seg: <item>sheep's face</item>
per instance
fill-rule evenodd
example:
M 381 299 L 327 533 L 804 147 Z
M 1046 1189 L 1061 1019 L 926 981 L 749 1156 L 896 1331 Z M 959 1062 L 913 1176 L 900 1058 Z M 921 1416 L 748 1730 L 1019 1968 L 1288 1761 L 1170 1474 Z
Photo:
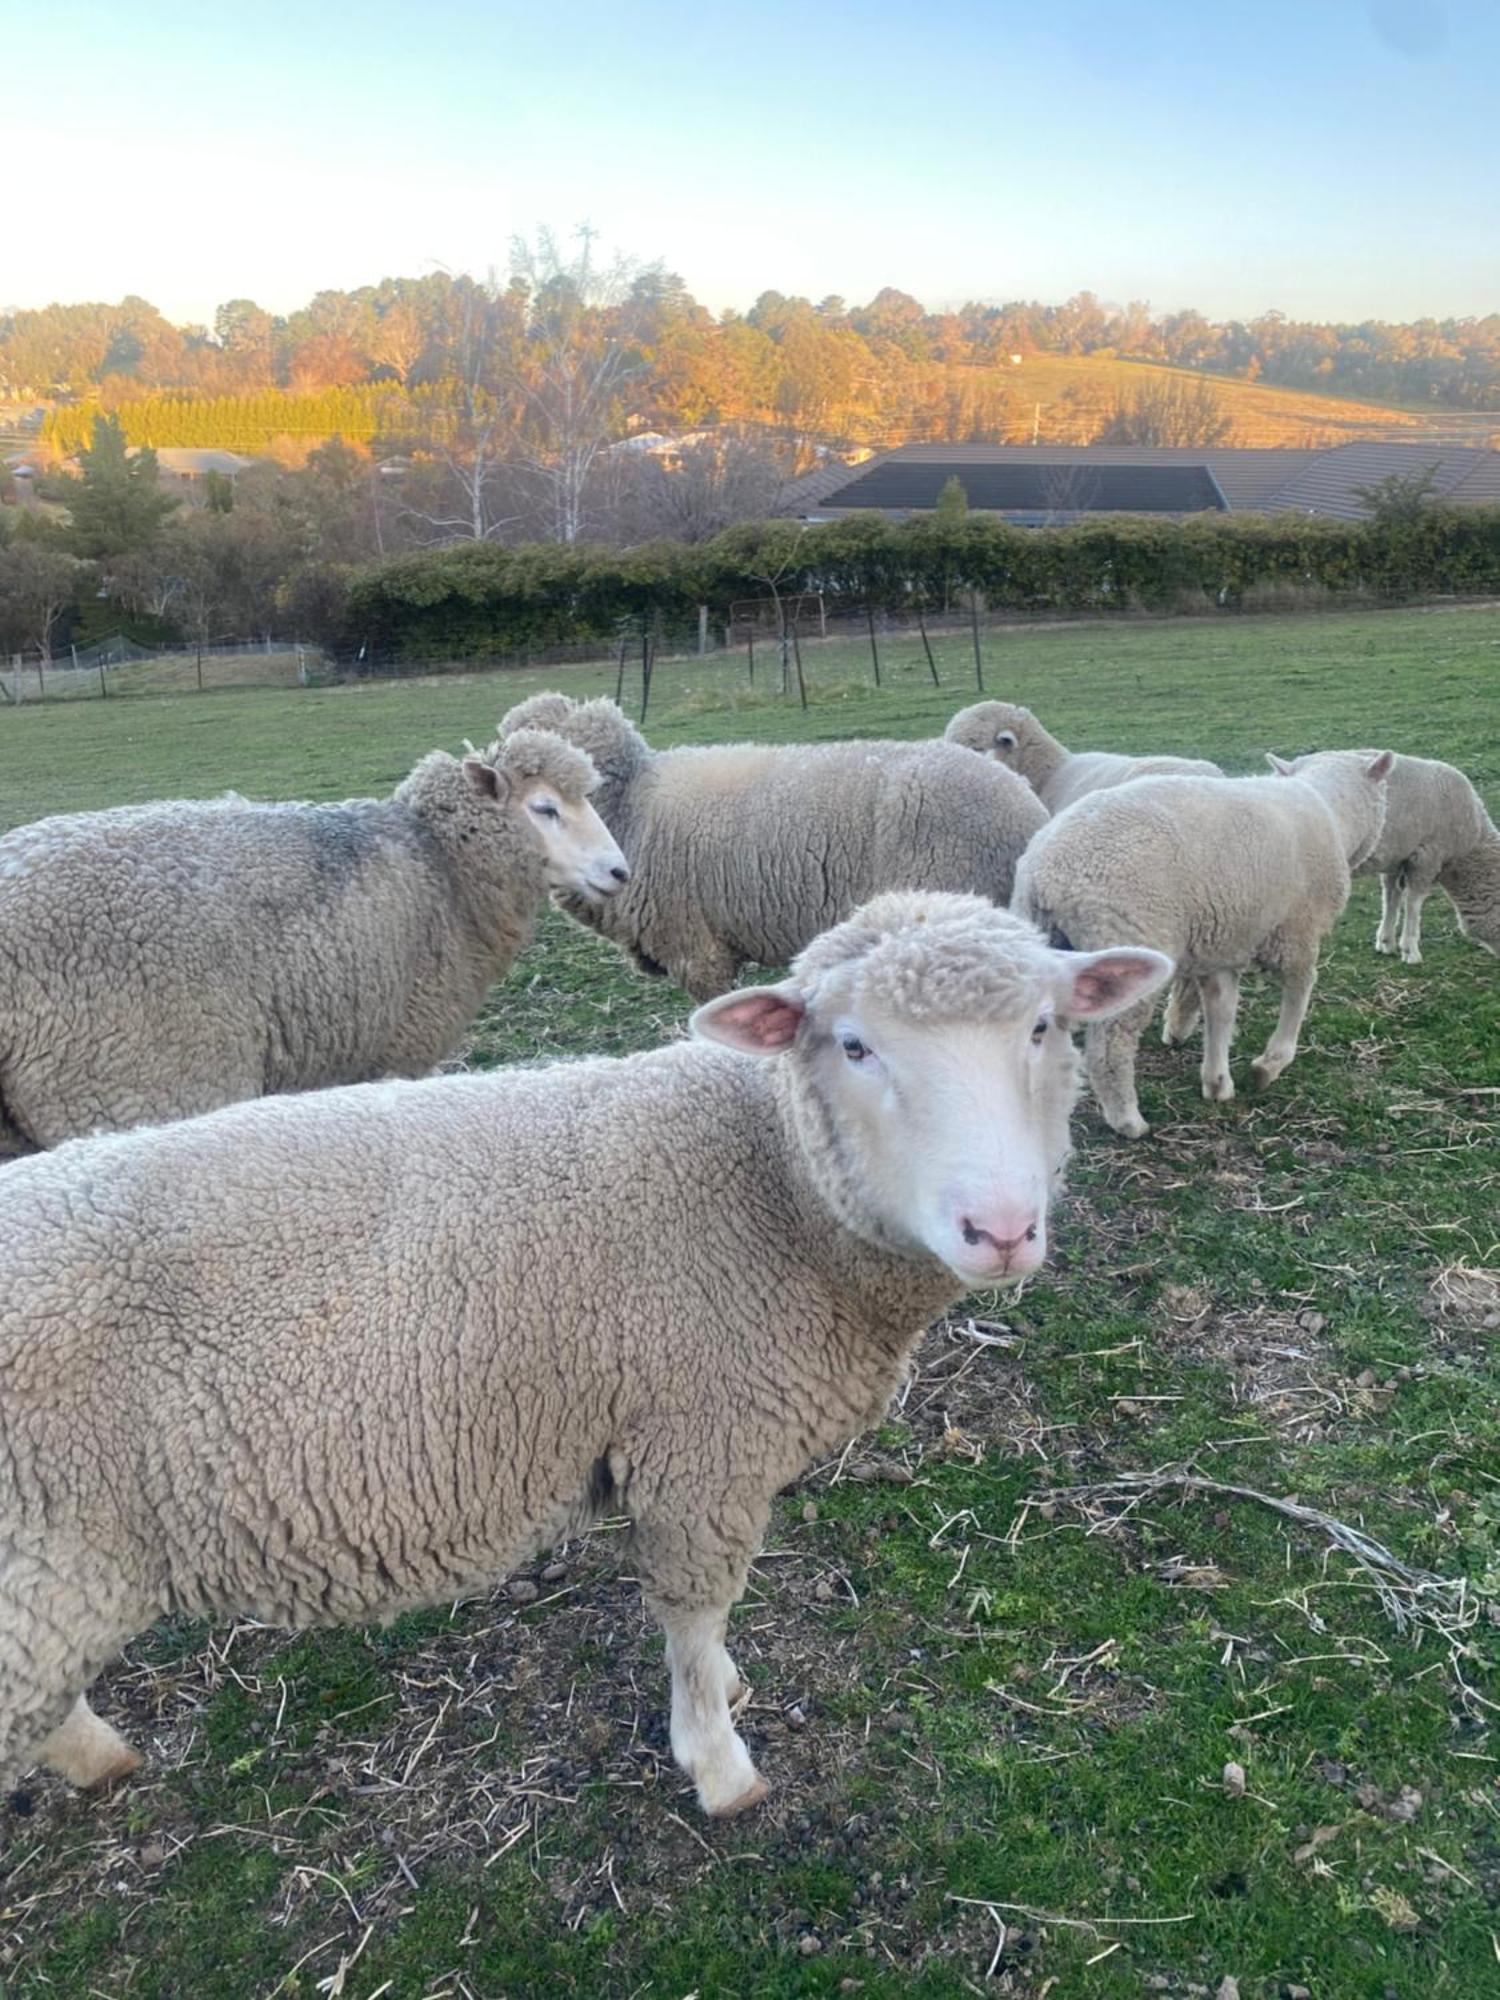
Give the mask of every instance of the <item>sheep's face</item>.
M 464 760 L 464 770 L 473 789 L 483 799 L 516 816 L 541 847 L 546 888 L 553 894 L 577 897 L 590 907 L 599 907 L 626 884 L 630 875 L 622 852 L 579 782 L 593 768 L 579 758 L 579 771 L 548 775 L 524 768 L 524 743 L 514 769 L 474 754 Z M 577 754 L 560 750 L 551 761 L 561 766 Z
M 545 781 L 538 780 L 520 788 L 519 807 L 543 845 L 548 890 L 556 894 L 577 896 L 595 908 L 619 891 L 628 880 L 629 873 L 623 853 L 588 798 L 568 796 Z
M 694 1016 L 694 1032 L 756 1054 L 791 1051 L 821 1109 L 831 1149 L 859 1205 L 862 1233 L 903 1254 L 934 1257 L 968 1287 L 1014 1283 L 1040 1267 L 1046 1256 L 1048 1204 L 1068 1152 L 1070 1112 L 1078 1090 L 1078 1060 L 1065 1021 L 1105 1018 L 1158 987 L 1170 975 L 1170 961 L 1151 951 L 1128 949 L 1083 954 L 1053 950 L 1006 912 L 994 912 L 1026 937 L 972 1016 L 892 1005 L 890 993 L 872 992 L 858 960 L 809 982 L 743 990 L 710 1003 Z

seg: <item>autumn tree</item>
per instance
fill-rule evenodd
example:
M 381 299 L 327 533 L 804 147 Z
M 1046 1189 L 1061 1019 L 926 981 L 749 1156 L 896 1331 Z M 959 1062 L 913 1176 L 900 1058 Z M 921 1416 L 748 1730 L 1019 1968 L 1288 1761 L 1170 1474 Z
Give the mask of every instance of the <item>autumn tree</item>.
M 1206 380 L 1191 381 L 1168 375 L 1118 395 L 1095 442 L 1141 446 L 1210 447 L 1226 443 L 1234 427 L 1220 397 Z
M 11 652 L 34 649 L 45 659 L 51 659 L 53 640 L 60 617 L 77 596 L 89 567 L 70 555 L 31 536 L 18 535 L 0 550 L 0 651 Z

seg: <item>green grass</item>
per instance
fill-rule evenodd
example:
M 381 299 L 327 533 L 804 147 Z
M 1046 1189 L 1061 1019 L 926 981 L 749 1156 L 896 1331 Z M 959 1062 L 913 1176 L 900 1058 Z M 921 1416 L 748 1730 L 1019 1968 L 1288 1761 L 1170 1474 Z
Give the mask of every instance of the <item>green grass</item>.
M 1147 1049 L 1142 1066 L 1149 1141 L 1115 1140 L 1086 1105 L 1052 1267 L 1018 1302 L 974 1305 L 1011 1344 L 980 1348 L 957 1322 L 930 1335 L 906 1403 L 853 1456 L 862 1479 L 819 1470 L 782 1501 L 733 1638 L 756 1698 L 744 1727 L 775 1792 L 759 1815 L 722 1827 L 700 1823 L 665 1751 L 666 1677 L 612 1532 L 570 1550 L 534 1605 L 496 1598 L 377 1631 L 306 1635 L 162 1626 L 107 1677 L 100 1700 L 152 1754 L 143 1777 L 102 1802 L 38 1781 L 5 1820 L 0 1880 L 0 1992 L 160 2000 L 226 1996 L 777 1995 L 1210 1995 L 1232 1974 L 1243 2000 L 1477 1997 L 1500 1980 L 1500 1736 L 1429 1630 L 1397 1631 L 1343 1556 L 1250 1499 L 1161 1496 L 1119 1522 L 1039 1501 L 1045 1490 L 1190 1458 L 1210 1477 L 1306 1502 L 1366 1528 L 1411 1562 L 1471 1581 L 1481 1612 L 1457 1665 L 1481 1698 L 1500 1701 L 1500 1457 L 1494 1315 L 1500 1304 L 1500 974 L 1434 901 L 1420 970 L 1373 956 L 1374 885 L 1362 884 L 1328 951 L 1303 1053 L 1266 1097 L 1208 1107 L 1195 1094 L 1196 1053 Z M 1355 741 L 1451 757 L 1500 809 L 1500 614 L 1481 610 L 1027 630 L 989 636 L 986 675 L 1078 746 L 1170 747 L 1254 769 L 1262 751 Z M 507 704 L 543 684 L 602 689 L 607 673 L 544 672 L 0 711 L 0 822 L 175 792 L 325 797 L 389 786 L 430 745 L 483 737 Z M 810 711 L 744 688 L 744 660 L 663 666 L 649 732 L 657 742 L 933 731 L 971 690 L 962 637 L 943 642 L 941 692 L 913 647 L 891 645 L 879 693 L 858 645 L 810 649 Z M 476 1062 L 646 1046 L 681 1027 L 685 997 L 637 976 L 592 937 L 551 917 L 476 1029 Z M 1256 994 L 1241 1021 L 1239 1073 L 1272 1011 Z M 1225 1793 L 1227 1761 L 1244 1766 L 1246 1796 Z

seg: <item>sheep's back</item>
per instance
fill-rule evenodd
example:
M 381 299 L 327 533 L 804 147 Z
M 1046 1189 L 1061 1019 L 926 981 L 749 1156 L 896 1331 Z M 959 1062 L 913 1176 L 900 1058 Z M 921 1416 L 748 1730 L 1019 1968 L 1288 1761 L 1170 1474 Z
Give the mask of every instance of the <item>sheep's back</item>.
M 1019 865 L 1015 907 L 1077 948 L 1094 949 L 1113 943 L 1141 943 L 1169 953 L 1183 970 L 1250 963 L 1267 937 L 1308 908 L 1330 923 L 1347 894 L 1348 878 L 1332 817 L 1311 789 L 1279 778 L 1148 777 L 1087 795 L 1041 830 Z

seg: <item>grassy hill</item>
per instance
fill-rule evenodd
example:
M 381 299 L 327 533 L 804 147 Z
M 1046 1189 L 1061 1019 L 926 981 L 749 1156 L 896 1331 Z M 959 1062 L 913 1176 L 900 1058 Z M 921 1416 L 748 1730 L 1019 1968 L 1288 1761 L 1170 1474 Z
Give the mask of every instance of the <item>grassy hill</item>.
M 1040 354 L 993 372 L 1025 406 L 1005 441 L 1030 441 L 1036 405 L 1040 405 L 1040 440 L 1045 443 L 1088 443 L 1097 432 L 1099 419 L 1121 397 L 1128 399 L 1149 383 L 1170 379 L 1192 384 L 1209 383 L 1235 425 L 1227 443 L 1247 447 L 1297 447 L 1331 445 L 1364 438 L 1437 439 L 1488 444 L 1500 437 L 1500 413 L 1421 412 L 1235 378 L 1098 355 L 1073 357 Z

